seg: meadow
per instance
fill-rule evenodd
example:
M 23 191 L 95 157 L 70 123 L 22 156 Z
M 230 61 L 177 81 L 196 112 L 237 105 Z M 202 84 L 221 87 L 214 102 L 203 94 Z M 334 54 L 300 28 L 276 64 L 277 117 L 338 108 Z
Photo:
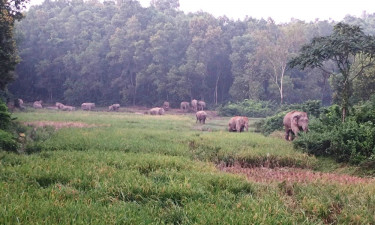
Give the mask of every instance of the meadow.
M 229 133 L 226 125 L 229 118 L 221 117 L 210 117 L 205 125 L 196 124 L 193 114 L 186 114 L 155 116 L 124 112 L 54 112 L 42 110 L 12 114 L 23 124 L 29 123 L 28 135 L 34 136 L 35 142 L 24 146 L 24 154 L 0 152 L 0 224 L 375 224 L 375 182 L 369 178 L 359 178 L 346 174 L 342 183 L 343 173 L 352 173 L 353 169 L 346 169 L 330 160 L 315 158 L 293 148 L 291 143 L 277 137 L 267 137 L 253 132 Z M 257 171 L 267 169 L 263 180 L 251 179 L 251 171 Z M 288 176 L 276 178 L 275 171 L 287 171 Z M 43 123 L 53 127 L 36 128 Z M 289 179 L 298 176 L 305 179 Z

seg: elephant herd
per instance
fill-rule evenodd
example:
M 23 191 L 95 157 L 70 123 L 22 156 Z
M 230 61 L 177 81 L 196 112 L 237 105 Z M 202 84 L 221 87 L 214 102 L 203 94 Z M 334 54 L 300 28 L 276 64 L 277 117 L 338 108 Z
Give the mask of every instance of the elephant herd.
M 306 112 L 298 111 L 291 111 L 285 115 L 283 120 L 283 124 L 285 131 L 285 140 L 292 141 L 297 135 L 300 131 L 307 132 L 308 128 L 309 121 L 308 116 Z M 180 111 L 186 112 L 191 109 L 196 112 L 196 123 L 200 123 L 205 124 L 207 117 L 207 113 L 203 111 L 207 104 L 203 101 L 199 101 L 194 98 L 191 103 L 183 101 L 180 105 Z M 243 132 L 244 130 L 248 131 L 249 122 L 248 117 L 244 116 L 235 116 L 230 119 L 228 123 L 228 132 Z M 161 107 L 156 107 L 152 108 L 146 113 L 152 115 L 164 115 L 170 108 L 169 102 L 165 101 Z M 75 111 L 76 107 L 65 105 L 59 102 L 56 102 L 55 107 L 46 107 L 49 108 L 58 109 L 64 111 Z M 15 99 L 13 103 L 8 103 L 8 108 L 15 108 L 24 109 L 24 103 L 22 99 Z M 81 109 L 84 110 L 90 111 L 95 109 L 95 103 L 81 103 Z M 108 111 L 119 111 L 120 107 L 120 104 L 113 104 L 108 107 Z M 38 109 L 43 109 L 42 100 L 33 102 L 33 108 Z
M 193 99 L 191 102 L 191 103 L 185 101 L 181 102 L 180 107 L 181 110 L 185 112 L 189 110 L 190 109 L 196 112 L 199 111 L 203 111 L 206 107 L 206 103 L 204 101 L 200 100 Z
M 300 131 L 306 132 L 308 131 L 308 127 L 309 121 L 308 116 L 306 112 L 297 111 L 293 111 L 289 112 L 284 116 L 283 123 L 285 131 L 285 139 L 289 141 L 292 141 L 297 135 Z M 242 132 L 245 128 L 247 132 L 248 130 L 248 118 L 243 116 L 235 116 L 230 119 L 228 125 L 228 131 L 231 132 Z
M 56 101 L 55 106 L 50 106 L 46 107 L 46 109 L 50 109 L 66 111 L 75 111 L 76 109 L 76 107 L 67 105 L 62 104 L 64 103 L 57 102 Z M 88 103 L 86 102 L 81 104 L 81 109 L 87 111 L 91 111 L 95 109 L 95 103 Z M 42 109 L 43 107 L 43 101 L 41 100 L 37 101 L 36 100 L 33 104 L 33 108 L 38 109 Z M 120 104 L 113 104 L 108 107 L 108 111 L 119 111 L 120 107 Z M 19 104 L 21 107 L 23 103 L 22 99 L 19 99 L 22 104 Z

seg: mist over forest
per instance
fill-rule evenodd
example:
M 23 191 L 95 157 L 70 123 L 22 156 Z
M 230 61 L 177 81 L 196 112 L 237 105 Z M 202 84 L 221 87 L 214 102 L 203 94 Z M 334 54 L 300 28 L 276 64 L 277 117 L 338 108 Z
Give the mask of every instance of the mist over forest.
M 73 105 L 79 105 L 83 102 L 94 102 L 99 105 L 107 105 L 111 104 L 152 106 L 159 105 L 164 101 L 169 101 L 172 107 L 177 107 L 181 101 L 189 101 L 194 98 L 204 100 L 211 106 L 247 99 L 269 101 L 276 103 L 300 103 L 310 100 L 321 100 L 325 106 L 335 101 L 335 95 L 332 80 L 322 70 L 289 68 L 287 64 L 292 57 L 296 56 L 302 46 L 310 42 L 313 37 L 331 35 L 335 21 L 321 21 L 307 22 L 296 20 L 283 24 L 276 24 L 271 18 L 258 20 L 250 17 L 243 20 L 232 20 L 225 17 L 216 18 L 205 12 L 192 13 L 186 14 L 178 9 L 178 0 L 153 1 L 149 8 L 142 7 L 138 1 L 128 0 L 98 2 L 100 1 L 65 0 L 57 1 L 46 1 L 41 5 L 31 7 L 26 13 L 26 17 L 16 24 L 15 33 L 19 54 L 21 61 L 16 69 L 17 78 L 8 88 L 12 94 L 29 102 L 40 100 L 51 103 L 60 102 Z M 374 68 L 370 68 L 354 84 L 353 101 L 366 100 L 375 91 Z M 375 35 L 375 14 L 364 14 L 360 18 L 348 16 L 341 22 L 360 26 L 366 34 Z

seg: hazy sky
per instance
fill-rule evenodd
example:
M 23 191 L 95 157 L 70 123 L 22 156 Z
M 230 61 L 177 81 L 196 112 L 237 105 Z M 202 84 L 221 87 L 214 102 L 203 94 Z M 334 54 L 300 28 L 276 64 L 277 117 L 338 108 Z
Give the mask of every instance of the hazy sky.
M 269 17 L 273 18 L 276 22 L 289 22 L 291 18 L 293 18 L 307 21 L 314 21 L 317 17 L 321 20 L 329 20 L 330 18 L 336 21 L 342 20 L 346 15 L 361 16 L 363 11 L 370 13 L 375 13 L 375 0 L 180 0 L 180 10 L 187 12 L 195 12 L 201 10 L 209 13 L 215 16 L 220 16 L 225 15 L 229 18 L 236 19 L 243 19 L 247 15 L 251 17 L 259 19 L 262 18 L 266 19 Z M 150 0 L 140 0 L 141 4 L 145 6 L 149 5 Z
M 271 17 L 277 22 L 289 22 L 291 18 L 299 19 L 307 22 L 314 21 L 317 17 L 321 20 L 327 20 L 332 19 L 336 21 L 342 20 L 346 15 L 361 16 L 363 11 L 365 11 L 370 14 L 375 12 L 375 0 L 180 0 L 180 7 L 179 9 L 185 12 L 196 12 L 201 10 L 207 12 L 208 12 L 216 17 L 225 15 L 229 18 L 234 19 L 244 19 L 246 15 L 258 19 Z M 140 0 L 141 4 L 145 7 L 149 5 L 150 0 Z M 43 2 L 43 0 L 31 0 L 31 4 L 37 4 Z

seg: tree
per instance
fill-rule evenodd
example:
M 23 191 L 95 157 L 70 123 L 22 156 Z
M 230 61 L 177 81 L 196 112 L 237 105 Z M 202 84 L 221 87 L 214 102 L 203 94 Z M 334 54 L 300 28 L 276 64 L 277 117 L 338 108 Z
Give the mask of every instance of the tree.
M 19 61 L 16 51 L 16 46 L 15 41 L 13 37 L 13 29 L 15 20 L 20 20 L 23 16 L 21 11 L 24 7 L 26 0 L 0 0 L 0 90 L 4 90 L 7 84 L 14 79 L 13 71 L 14 71 L 16 65 Z
M 303 70 L 307 67 L 320 68 L 330 73 L 336 82 L 335 90 L 339 101 L 340 101 L 342 113 L 342 121 L 344 122 L 348 112 L 349 102 L 352 92 L 353 80 L 362 75 L 366 68 L 373 66 L 375 61 L 375 37 L 364 34 L 360 27 L 355 25 L 350 25 L 342 23 L 339 23 L 334 26 L 334 30 L 332 34 L 328 36 L 314 38 L 311 43 L 302 47 L 298 56 L 292 59 L 288 64 L 292 67 L 300 66 Z M 332 60 L 336 67 L 334 71 L 329 71 L 324 67 L 324 63 Z M 336 69 L 340 73 L 334 73 Z
M 288 62 L 292 55 L 297 52 L 299 48 L 305 41 L 305 31 L 304 24 L 298 21 L 292 23 L 287 25 L 277 26 L 272 19 L 269 19 L 266 29 L 255 32 L 254 36 L 257 43 L 256 57 L 259 63 L 258 64 L 263 67 L 263 75 L 268 76 L 271 83 L 272 84 L 277 87 L 278 92 L 280 99 L 280 103 L 284 104 L 284 90 L 286 81 L 290 80 L 287 73 L 288 67 Z

